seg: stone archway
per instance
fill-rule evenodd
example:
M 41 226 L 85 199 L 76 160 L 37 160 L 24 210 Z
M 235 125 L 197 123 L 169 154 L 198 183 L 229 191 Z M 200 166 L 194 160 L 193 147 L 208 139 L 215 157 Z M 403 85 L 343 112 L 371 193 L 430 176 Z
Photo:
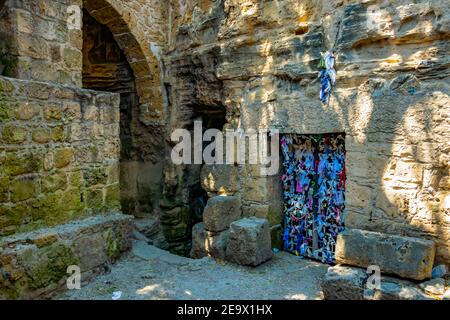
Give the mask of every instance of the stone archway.
M 138 41 L 131 31 L 125 19 L 112 5 L 105 1 L 95 1 L 85 0 L 83 12 L 83 88 L 120 93 L 120 134 L 121 146 L 120 171 L 121 205 L 124 213 L 131 214 L 138 218 L 145 219 L 151 234 L 147 234 L 156 245 L 161 245 L 162 239 L 159 228 L 159 203 L 162 196 L 162 186 L 165 149 L 161 93 L 154 90 L 159 84 L 159 70 L 152 70 L 149 61 L 154 58 L 145 53 Z
M 123 51 L 130 66 L 134 73 L 137 93 L 139 97 L 139 102 L 141 111 L 140 116 L 141 121 L 146 122 L 158 122 L 163 116 L 163 100 L 162 93 L 160 89 L 160 67 L 156 58 L 149 48 L 137 39 L 145 39 L 138 27 L 131 27 L 137 24 L 133 22 L 129 12 L 120 9 L 115 0 L 83 0 L 83 7 L 94 19 L 109 29 L 118 45 Z

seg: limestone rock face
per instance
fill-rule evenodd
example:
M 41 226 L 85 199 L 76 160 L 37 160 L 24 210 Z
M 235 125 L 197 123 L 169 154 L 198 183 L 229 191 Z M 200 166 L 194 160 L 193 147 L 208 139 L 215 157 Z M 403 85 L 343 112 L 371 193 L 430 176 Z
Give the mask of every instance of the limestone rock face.
M 272 258 L 271 242 L 270 233 L 270 229 L 268 221 L 264 219 L 254 218 L 246 218 L 233 222 L 230 227 L 230 231 L 229 240 L 226 252 L 226 259 L 231 262 L 243 265 L 256 266 Z
M 230 224 L 241 217 L 241 212 L 240 201 L 238 197 L 232 196 L 217 196 L 209 199 L 203 213 L 203 219 L 206 230 L 214 232 L 219 232 L 229 228 Z
M 171 75 L 173 126 L 189 123 L 195 115 L 195 105 L 210 110 L 221 106 L 226 110 L 225 127 L 242 129 L 277 128 L 282 133 L 317 134 L 332 132 L 345 132 L 347 154 L 346 225 L 354 228 L 435 240 L 437 248 L 435 264 L 450 264 L 450 252 L 448 215 L 449 209 L 449 124 L 450 119 L 448 46 L 450 11 L 445 2 L 424 0 L 362 1 L 295 0 L 275 1 L 202 1 L 186 0 L 184 5 L 175 2 L 171 7 L 174 21 L 169 27 L 169 51 L 164 61 Z M 267 205 L 280 198 L 277 186 L 280 180 L 256 176 L 248 170 L 243 170 L 249 174 L 239 174 L 239 190 L 244 208 Z M 336 85 L 327 104 L 322 104 L 319 99 L 320 83 L 317 78 L 320 51 L 336 50 Z M 279 220 L 269 222 L 273 225 L 281 223 L 281 209 L 271 210 L 270 215 Z M 213 187 L 207 192 L 217 192 Z
M 348 229 L 338 235 L 335 254 L 337 263 L 347 264 L 356 266 L 365 267 L 372 265 L 376 265 L 380 267 L 382 273 L 395 274 L 405 278 L 420 280 L 430 278 L 435 254 L 435 246 L 433 241 L 409 237 L 405 237 L 385 234 L 381 233 L 355 229 Z
M 261 176 L 259 167 L 246 164 L 205 166 L 197 165 L 174 165 L 170 160 L 170 134 L 176 129 L 191 130 L 193 121 L 201 119 L 208 128 L 250 130 L 277 129 L 282 133 L 312 134 L 345 133 L 346 159 L 346 226 L 392 235 L 403 235 L 411 238 L 365 233 L 353 234 L 354 239 L 341 235 L 347 246 L 338 248 L 343 262 L 362 265 L 379 264 L 382 271 L 414 279 L 429 278 L 431 265 L 450 264 L 450 147 L 450 96 L 449 68 L 450 10 L 446 1 L 410 0 L 375 1 L 283 0 L 276 1 L 208 0 L 153 1 L 135 0 L 0 1 L 0 47 L 12 51 L 10 56 L 0 56 L 0 238 L 43 226 L 53 226 L 90 215 L 118 210 L 156 219 L 161 222 L 147 229 L 165 248 L 184 255 L 189 247 L 191 227 L 202 213 L 205 201 L 204 189 L 211 198 L 205 211 L 204 227 L 194 227 L 194 245 L 202 250 L 203 239 L 213 238 L 212 252 L 222 257 L 229 226 L 241 215 L 268 219 L 275 239 L 281 238 L 275 227 L 282 225 L 283 207 L 279 173 L 269 177 Z M 83 43 L 84 30 L 67 28 L 68 5 L 79 5 L 108 30 L 124 55 L 116 62 L 117 52 L 111 44 L 98 47 L 99 59 L 112 58 L 114 65 L 99 64 L 91 74 L 110 82 L 114 73 L 135 88 L 129 97 L 82 90 L 84 59 L 92 57 Z M 228 255 L 249 264 L 259 263 L 267 250 L 260 248 L 258 226 L 238 225 L 231 228 Z M 319 101 L 320 82 L 317 78 L 320 53 L 329 50 L 336 51 L 336 84 L 327 103 Z M 101 242 L 96 235 L 78 246 L 96 248 Z M 383 288 L 394 296 L 401 286 L 388 285 Z M 104 258 L 96 256 L 95 264 Z

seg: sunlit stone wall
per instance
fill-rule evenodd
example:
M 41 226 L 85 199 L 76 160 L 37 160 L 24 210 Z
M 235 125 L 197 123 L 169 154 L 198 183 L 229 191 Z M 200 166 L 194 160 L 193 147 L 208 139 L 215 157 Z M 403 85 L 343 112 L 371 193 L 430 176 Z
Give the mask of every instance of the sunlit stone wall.
M 227 109 L 226 126 L 243 129 L 278 128 L 281 132 L 311 134 L 345 132 L 347 155 L 347 226 L 396 234 L 434 239 L 437 244 L 437 262 L 450 263 L 450 165 L 450 115 L 448 71 L 449 10 L 441 1 L 364 1 L 236 1 L 171 1 L 172 19 L 169 47 L 173 49 L 165 60 L 173 77 L 171 81 L 174 125 L 188 118 L 192 105 L 222 105 Z M 258 170 L 250 166 L 239 166 L 237 189 L 242 203 L 242 215 L 256 215 L 269 218 L 273 229 L 282 222 L 281 196 L 278 177 L 261 177 Z M 317 79 L 319 53 L 333 48 L 337 54 L 337 82 L 329 102 L 323 105 L 319 99 L 320 83 Z M 222 181 L 225 175 L 217 172 L 210 175 Z

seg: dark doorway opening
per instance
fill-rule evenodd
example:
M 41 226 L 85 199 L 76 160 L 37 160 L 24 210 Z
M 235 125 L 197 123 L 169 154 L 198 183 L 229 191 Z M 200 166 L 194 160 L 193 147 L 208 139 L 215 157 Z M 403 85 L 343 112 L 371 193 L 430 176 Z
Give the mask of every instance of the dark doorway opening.
M 0 0 L 0 76 L 13 77 L 17 77 L 17 64 L 18 60 L 17 45 L 15 37 L 13 28 L 11 22 L 12 11 L 8 6 L 5 0 Z
M 190 207 L 191 216 L 190 229 L 196 224 L 203 221 L 203 212 L 208 200 L 208 193 L 202 188 L 200 180 L 200 173 L 202 165 L 192 165 L 189 170 L 191 175 L 194 175 L 192 182 L 188 187 L 189 189 L 191 208 Z M 208 106 L 198 105 L 193 107 L 194 116 L 193 117 L 193 121 L 202 121 L 202 136 L 208 129 L 216 129 L 222 131 L 224 126 L 226 123 L 226 109 L 222 106 Z M 205 150 L 206 146 L 212 142 L 204 141 L 203 143 L 202 150 Z M 192 131 L 194 128 L 188 128 Z
M 283 186 L 284 214 L 284 224 L 283 241 L 285 250 L 302 256 L 319 260 L 325 263 L 334 263 L 334 253 L 337 234 L 343 231 L 345 216 L 345 184 L 346 180 L 345 163 L 345 133 L 335 134 L 306 135 L 294 134 L 284 134 L 281 139 L 281 149 L 283 165 L 283 169 L 281 178 Z
M 139 218 L 149 218 L 154 222 L 148 222 L 151 230 L 158 230 L 159 218 L 159 202 L 162 196 L 162 188 L 164 151 L 161 128 L 147 126 L 140 121 L 140 99 L 136 85 L 136 79 L 132 68 L 127 60 L 127 56 L 116 41 L 112 32 L 107 26 L 100 23 L 84 9 L 83 14 L 83 87 L 88 89 L 120 93 L 120 140 L 121 144 L 120 167 L 120 178 L 121 206 L 124 213 L 133 215 Z M 146 234 L 151 238 L 153 234 Z

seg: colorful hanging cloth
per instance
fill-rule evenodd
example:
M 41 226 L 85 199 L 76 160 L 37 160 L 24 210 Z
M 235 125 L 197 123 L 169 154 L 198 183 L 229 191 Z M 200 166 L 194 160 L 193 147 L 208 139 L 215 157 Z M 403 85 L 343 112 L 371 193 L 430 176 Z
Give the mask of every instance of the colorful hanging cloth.
M 321 82 L 321 87 L 320 98 L 323 103 L 327 103 L 326 102 L 331 91 L 335 84 L 336 78 L 336 72 L 334 68 L 335 61 L 335 57 L 331 52 L 327 51 L 327 52 L 321 54 L 319 65 L 320 70 L 319 75 Z
M 281 178 L 283 187 L 284 209 L 284 227 L 283 240 L 285 250 L 292 252 L 297 255 L 321 260 L 326 263 L 334 263 L 334 253 L 337 234 L 344 230 L 345 212 L 345 137 L 340 134 L 328 134 L 317 136 L 286 134 L 281 137 L 283 172 Z

